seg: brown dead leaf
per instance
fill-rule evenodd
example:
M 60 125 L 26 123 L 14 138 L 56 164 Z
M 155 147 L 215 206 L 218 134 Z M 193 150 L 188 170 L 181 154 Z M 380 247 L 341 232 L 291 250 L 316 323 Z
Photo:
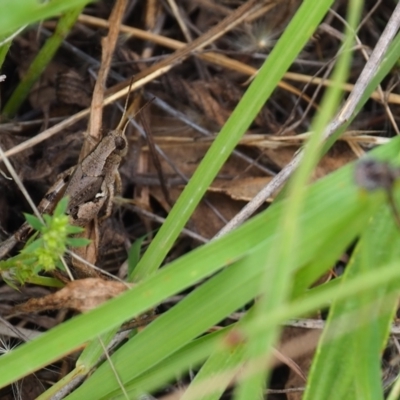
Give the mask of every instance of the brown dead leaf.
M 175 143 L 169 144 L 165 142 L 159 146 L 163 152 L 173 164 L 176 168 L 188 178 L 192 176 L 199 164 L 210 147 L 210 143 L 191 141 L 193 142 L 181 143 L 178 145 Z M 218 174 L 217 179 L 222 179 L 226 182 L 230 180 L 249 177 L 261 177 L 266 175 L 256 167 L 250 166 L 247 162 L 232 154 L 223 166 Z M 166 176 L 177 176 L 176 172 L 169 163 L 162 159 L 160 159 L 162 165 L 163 171 Z M 148 168 L 151 174 L 156 172 L 151 162 Z M 145 147 L 142 151 L 148 151 Z
M 314 179 L 318 179 L 326 175 L 355 160 L 356 158 L 354 154 L 346 143 L 341 142 L 337 142 L 322 159 L 317 166 L 313 175 Z M 300 149 L 296 146 L 289 146 L 285 147 L 281 147 L 278 149 L 263 149 L 264 154 L 268 156 L 269 159 L 279 167 L 282 168 L 288 164 L 292 159 L 295 153 Z
M 211 192 L 222 193 L 227 195 L 233 199 L 233 200 L 248 201 L 252 200 L 255 197 L 259 191 L 271 181 L 272 177 L 248 177 L 250 178 L 237 179 L 228 181 L 216 180 L 208 190 Z M 268 201 L 272 201 L 271 197 Z
M 62 289 L 52 294 L 39 298 L 34 298 L 22 304 L 16 306 L 9 311 L 11 315 L 59 309 L 72 309 L 81 312 L 86 312 L 98 306 L 104 302 L 119 295 L 129 287 L 126 284 L 115 281 L 108 281 L 98 278 L 87 278 L 70 282 Z

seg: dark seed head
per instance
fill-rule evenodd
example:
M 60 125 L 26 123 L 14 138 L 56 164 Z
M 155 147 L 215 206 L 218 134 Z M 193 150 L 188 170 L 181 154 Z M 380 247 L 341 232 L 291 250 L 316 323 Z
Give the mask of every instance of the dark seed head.
M 379 189 L 390 190 L 392 187 L 395 181 L 399 176 L 399 169 L 390 165 L 389 163 L 371 159 L 366 159 L 358 162 L 355 167 L 355 175 L 354 175 L 357 185 L 367 190 L 371 191 Z

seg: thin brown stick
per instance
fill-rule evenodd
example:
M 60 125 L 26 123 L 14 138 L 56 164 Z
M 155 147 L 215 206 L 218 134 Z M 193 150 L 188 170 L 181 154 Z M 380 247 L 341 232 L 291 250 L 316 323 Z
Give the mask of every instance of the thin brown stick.
M 104 98 L 104 90 L 113 55 L 117 41 L 120 29 L 122 19 L 127 4 L 127 0 L 117 0 L 109 19 L 109 31 L 107 36 L 102 39 L 102 55 L 101 66 L 98 75 L 93 93 L 90 109 L 90 118 L 88 130 L 88 135 L 98 141 L 101 139 L 102 113 Z M 86 155 L 81 152 L 80 159 L 84 158 L 90 151 L 90 149 L 86 147 Z

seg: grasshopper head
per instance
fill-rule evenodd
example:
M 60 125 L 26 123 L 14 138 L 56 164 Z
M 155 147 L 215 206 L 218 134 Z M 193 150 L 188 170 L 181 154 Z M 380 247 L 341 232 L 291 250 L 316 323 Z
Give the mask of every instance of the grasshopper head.
M 113 139 L 114 144 L 114 148 L 113 153 L 117 154 L 123 157 L 126 155 L 128 146 L 127 140 L 124 134 L 125 133 L 118 130 L 114 130 L 114 131 L 109 132 L 107 136 L 112 137 L 110 145 L 111 144 Z

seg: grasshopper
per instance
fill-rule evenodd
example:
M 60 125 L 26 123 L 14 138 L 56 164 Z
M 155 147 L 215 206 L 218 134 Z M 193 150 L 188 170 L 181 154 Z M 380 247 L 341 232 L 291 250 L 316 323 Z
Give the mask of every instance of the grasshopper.
M 112 201 L 115 193 L 121 193 L 121 184 L 118 169 L 122 159 L 127 154 L 127 141 L 123 130 L 117 128 L 116 130 L 110 131 L 75 169 L 65 189 L 64 195 L 69 197 L 69 201 L 67 211 L 70 216 L 72 225 L 84 226 L 99 215 L 100 211 L 105 207 L 105 213 L 101 215 L 101 219 L 105 219 L 111 214 L 112 208 Z
M 61 174 L 56 182 L 48 191 L 38 206 L 38 212 L 51 214 L 60 198 L 67 195 L 69 199 L 67 211 L 70 217 L 70 223 L 79 226 L 84 226 L 94 219 L 99 216 L 101 221 L 111 215 L 112 207 L 112 201 L 115 193 L 121 193 L 121 184 L 118 169 L 122 159 L 127 154 L 127 140 L 124 133 L 125 128 L 121 128 L 123 118 L 118 127 L 106 134 L 96 146 L 77 166 L 70 169 Z M 0 245 L 0 260 L 19 242 L 25 240 L 32 228 L 25 222 L 14 234 Z

